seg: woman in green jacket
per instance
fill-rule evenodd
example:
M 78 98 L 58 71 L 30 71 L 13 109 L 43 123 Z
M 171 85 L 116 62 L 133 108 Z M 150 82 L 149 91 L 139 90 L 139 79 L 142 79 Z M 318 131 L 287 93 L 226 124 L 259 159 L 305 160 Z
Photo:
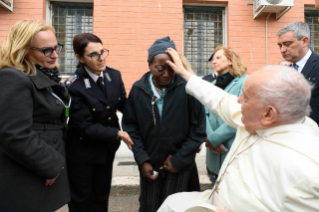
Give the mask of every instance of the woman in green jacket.
M 207 149 L 206 158 L 206 162 L 207 170 L 210 181 L 215 182 L 218 176 L 219 171 L 222 164 L 234 140 L 236 132 L 236 130 L 222 121 L 218 116 L 206 109 L 206 128 L 207 138 L 205 142 Z M 242 93 L 242 87 L 248 76 L 246 73 L 246 69 L 243 65 L 240 57 L 237 52 L 233 49 L 229 47 L 218 46 L 215 50 L 215 53 L 211 56 L 210 60 L 214 69 L 217 74 L 217 77 L 212 83 L 229 93 L 238 96 Z

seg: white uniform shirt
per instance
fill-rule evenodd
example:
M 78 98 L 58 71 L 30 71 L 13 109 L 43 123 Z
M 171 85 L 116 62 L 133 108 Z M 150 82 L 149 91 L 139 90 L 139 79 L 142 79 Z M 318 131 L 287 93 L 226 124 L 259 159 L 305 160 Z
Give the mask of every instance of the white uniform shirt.
M 307 53 L 300 61 L 296 62 L 296 63 L 298 66 L 298 72 L 301 73 L 305 65 L 310 57 L 312 53 L 310 49 L 309 49 Z
M 97 81 L 99 77 L 105 78 L 103 76 L 103 72 L 100 73 L 100 76 L 98 76 L 95 74 L 94 74 L 88 70 L 86 66 L 84 66 L 85 69 L 88 74 L 92 79 L 94 82 L 98 82 Z M 104 80 L 102 83 L 104 84 Z

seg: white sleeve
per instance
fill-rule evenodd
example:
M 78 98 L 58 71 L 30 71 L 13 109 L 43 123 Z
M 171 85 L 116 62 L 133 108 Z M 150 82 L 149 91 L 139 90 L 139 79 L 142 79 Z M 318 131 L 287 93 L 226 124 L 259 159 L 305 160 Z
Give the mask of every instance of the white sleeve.
M 241 121 L 241 105 L 237 102 L 238 96 L 228 94 L 228 93 L 212 84 L 196 76 L 192 76 L 189 80 L 186 86 L 186 92 L 193 96 L 197 99 L 207 108 L 211 111 L 219 116 L 226 123 L 234 128 L 236 128 L 243 125 Z
M 285 212 L 286 211 L 302 211 L 313 212 L 317 211 L 318 212 L 319 204 L 319 173 L 318 175 L 304 178 L 295 184 L 289 189 L 287 190 L 285 199 L 283 203 L 283 206 L 281 211 Z

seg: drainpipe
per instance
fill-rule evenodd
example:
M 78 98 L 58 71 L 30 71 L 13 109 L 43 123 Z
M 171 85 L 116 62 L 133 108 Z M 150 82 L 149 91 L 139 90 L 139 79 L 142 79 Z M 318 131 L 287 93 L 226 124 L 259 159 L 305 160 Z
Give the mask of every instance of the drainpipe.
M 265 38 L 266 46 L 266 65 L 268 65 L 268 44 L 267 33 L 268 35 L 267 29 L 268 25 L 267 27 L 268 23 L 268 19 L 271 14 L 270 12 L 266 19 L 266 31 L 265 29 L 266 33 L 266 40 Z

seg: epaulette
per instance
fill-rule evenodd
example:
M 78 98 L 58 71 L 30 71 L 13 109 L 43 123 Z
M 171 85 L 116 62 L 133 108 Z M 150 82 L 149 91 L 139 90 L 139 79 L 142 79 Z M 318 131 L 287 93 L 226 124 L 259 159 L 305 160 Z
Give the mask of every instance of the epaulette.
M 106 68 L 110 70 L 119 72 L 119 70 L 113 68 L 108 66 L 105 67 L 108 67 Z
M 64 82 L 66 86 L 66 87 L 70 87 L 78 78 L 78 75 L 76 74 L 71 75 L 65 82 Z

